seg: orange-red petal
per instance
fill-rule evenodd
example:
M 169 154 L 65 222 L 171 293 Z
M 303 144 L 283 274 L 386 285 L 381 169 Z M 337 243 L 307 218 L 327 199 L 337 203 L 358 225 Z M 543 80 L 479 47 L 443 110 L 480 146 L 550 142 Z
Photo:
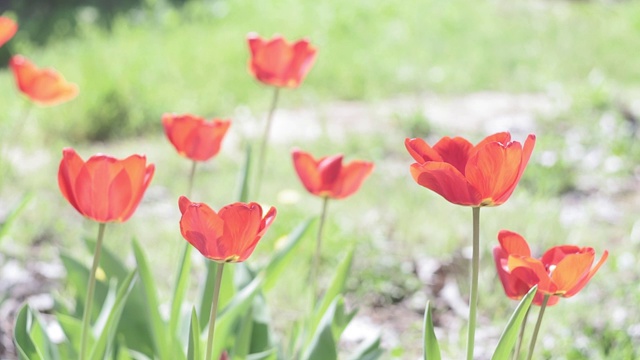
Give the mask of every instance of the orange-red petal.
M 410 168 L 412 176 L 417 183 L 437 193 L 452 203 L 467 206 L 479 206 L 482 199 L 478 191 L 471 187 L 464 177 L 453 165 L 442 162 L 427 162 L 422 164 L 414 163 Z
M 333 186 L 331 196 L 338 199 L 345 198 L 355 193 L 359 189 L 366 178 L 373 172 L 374 164 L 370 162 L 360 161 L 352 161 L 352 162 L 343 167 L 340 173 L 340 177 Z
M 498 235 L 498 239 L 503 250 L 509 255 L 530 257 L 531 255 L 530 249 L 525 239 L 520 235 L 514 232 L 506 230 L 501 230 Z
M 9 64 L 13 72 L 19 90 L 33 101 L 40 105 L 46 106 L 55 105 L 72 99 L 76 97 L 78 93 L 78 89 L 77 85 L 66 81 L 58 72 L 52 69 L 39 69 L 32 63 L 24 57 L 20 55 L 15 55 L 10 60 Z
M 7 42 L 14 36 L 18 29 L 17 23 L 12 19 L 4 16 L 0 16 L 0 47 L 4 45 Z

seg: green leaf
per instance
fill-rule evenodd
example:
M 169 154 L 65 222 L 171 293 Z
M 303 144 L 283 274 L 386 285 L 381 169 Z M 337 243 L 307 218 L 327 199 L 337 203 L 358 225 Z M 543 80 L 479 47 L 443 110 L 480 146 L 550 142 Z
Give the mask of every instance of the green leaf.
M 309 345 L 306 349 L 302 357 L 303 360 L 336 360 L 338 354 L 337 345 L 332 330 L 334 320 L 338 306 L 338 303 L 342 301 L 342 297 L 337 295 L 329 305 L 326 311 L 323 315 L 314 333 L 313 334 Z
M 30 332 L 34 321 L 34 317 L 30 309 L 26 303 L 20 310 L 16 319 L 14 331 L 14 339 L 19 356 L 21 360 L 33 360 L 44 359 L 43 354 L 39 351 L 30 335 Z
M 200 347 L 200 337 L 201 333 L 198 319 L 195 308 L 193 306 L 191 314 L 191 320 L 189 332 L 189 338 L 187 356 L 187 360 L 200 360 L 202 357 Z
M 353 248 L 347 252 L 345 257 L 339 265 L 329 286 L 323 297 L 318 308 L 316 309 L 310 329 L 314 331 L 318 325 L 322 317 L 325 313 L 329 306 L 336 297 L 343 292 L 346 281 L 352 262 L 354 252 Z
M 383 353 L 383 351 L 381 348 L 380 336 L 375 336 L 368 339 L 361 344 L 356 350 L 349 360 L 378 360 Z
M 92 349 L 90 357 L 91 359 L 100 360 L 105 358 L 110 352 L 114 337 L 117 330 L 119 321 L 127 299 L 133 287 L 136 272 L 134 271 L 129 275 L 119 287 L 109 314 Z
M 293 250 L 302 241 L 300 241 L 314 219 L 313 217 L 304 221 L 293 230 L 287 237 L 284 245 L 276 249 L 275 253 L 265 268 L 265 282 L 263 286 L 264 291 L 268 291 L 272 289 L 280 277 L 280 275 L 286 268 L 291 261 L 297 254 Z
M 276 360 L 277 358 L 277 353 L 275 348 L 273 348 L 262 352 L 250 354 L 245 358 L 243 359 L 250 360 Z
M 6 236 L 16 220 L 19 216 L 25 209 L 28 204 L 33 197 L 33 193 L 29 192 L 22 196 L 20 201 L 17 206 L 10 210 L 5 219 L 0 225 L 0 241 Z
M 424 355 L 424 360 L 441 360 L 441 354 L 437 338 L 434 331 L 434 327 L 432 319 L 432 311 L 430 301 L 427 301 L 425 309 L 424 320 L 423 333 Z
M 537 291 L 537 284 L 523 297 L 508 322 L 506 327 L 503 332 L 497 346 L 491 359 L 494 360 L 500 360 L 507 359 L 509 355 L 512 351 L 516 341 L 520 327 L 533 300 Z
M 188 286 L 191 266 L 191 251 L 192 247 L 189 243 L 185 242 L 177 277 L 173 293 L 173 297 L 171 305 L 171 312 L 169 320 L 169 333 L 178 338 L 178 331 L 180 323 L 182 307 Z
M 225 308 L 220 312 L 216 322 L 216 327 L 214 337 L 214 345 L 213 347 L 214 359 L 219 358 L 222 351 L 227 345 L 234 333 L 234 326 L 240 317 L 248 312 L 251 306 L 253 298 L 258 293 L 264 277 L 258 276 L 247 286 L 237 293 Z
M 252 339 L 253 325 L 253 313 L 251 307 L 248 312 L 241 318 L 238 330 L 236 332 L 236 336 L 234 349 L 233 353 L 234 358 L 241 359 L 246 359 L 250 351 Z
M 134 238 L 133 243 L 134 256 L 138 265 L 138 271 L 141 282 L 144 288 L 144 292 L 146 303 L 147 314 L 151 322 L 151 328 L 155 351 L 158 357 L 162 359 L 169 359 L 167 348 L 168 344 L 168 337 L 166 331 L 166 325 L 159 312 L 159 303 L 155 286 L 155 282 L 145 256 L 137 240 Z
M 241 169 L 238 182 L 237 183 L 241 185 L 239 186 L 237 198 L 239 202 L 248 202 L 249 190 L 249 184 L 251 160 L 251 146 L 247 145 L 245 152 L 245 157 L 243 166 Z
M 80 347 L 81 336 L 82 328 L 82 324 L 81 320 L 68 315 L 62 314 L 57 314 L 56 318 L 69 342 L 70 349 L 71 353 L 69 358 L 78 358 Z M 92 344 L 93 338 L 89 337 L 89 345 L 91 348 Z

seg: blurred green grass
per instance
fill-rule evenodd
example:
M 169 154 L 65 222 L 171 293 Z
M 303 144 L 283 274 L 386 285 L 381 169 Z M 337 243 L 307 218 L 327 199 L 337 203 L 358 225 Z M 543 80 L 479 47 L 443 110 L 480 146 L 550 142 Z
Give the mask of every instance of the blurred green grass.
M 615 221 L 597 218 L 598 204 L 575 201 L 583 221 L 562 220 L 574 196 L 588 198 L 620 179 L 633 179 L 637 171 L 640 148 L 615 105 L 638 95 L 640 64 L 628 50 L 640 47 L 640 2 L 452 1 L 364 1 L 189 1 L 179 8 L 160 2 L 115 16 L 108 29 L 91 20 L 91 8 L 79 9 L 76 32 L 60 32 L 44 48 L 20 34 L 8 45 L 11 52 L 24 54 L 42 67 L 53 66 L 82 89 L 78 99 L 58 107 L 33 109 L 22 138 L 13 140 L 7 131 L 23 120 L 23 104 L 8 71 L 0 71 L 3 140 L 25 151 L 23 163 L 1 178 L 2 196 L 8 203 L 27 189 L 38 193 L 5 251 L 32 260 L 34 248 L 23 246 L 36 242 L 46 246 L 37 257 L 52 258 L 58 250 L 86 257 L 79 238 L 95 234 L 94 224 L 82 220 L 58 193 L 55 180 L 61 147 L 74 145 L 85 159 L 98 151 L 121 156 L 144 151 L 159 168 L 141 208 L 129 222 L 108 227 L 106 246 L 125 257 L 129 256 L 132 235 L 144 242 L 167 297 L 182 244 L 178 229 L 177 197 L 185 190 L 189 163 L 178 156 L 161 134 L 160 117 L 163 112 L 191 112 L 206 116 L 233 117 L 242 112 L 261 119 L 270 99 L 270 91 L 247 74 L 246 33 L 256 31 L 266 37 L 278 32 L 291 39 L 307 36 L 319 49 L 317 62 L 300 89 L 282 94 L 282 108 L 308 107 L 337 100 L 357 100 L 369 105 L 384 98 L 428 92 L 453 95 L 483 90 L 510 92 L 539 92 L 569 98 L 567 108 L 557 117 L 538 120 L 538 141 L 531 164 L 514 196 L 502 207 L 482 211 L 483 266 L 480 307 L 482 326 L 501 328 L 514 304 L 505 298 L 494 271 L 490 253 L 498 231 L 504 227 L 521 233 L 533 244 L 538 254 L 551 246 L 570 243 L 610 250 L 610 259 L 581 294 L 550 309 L 539 350 L 548 358 L 585 359 L 632 358 L 640 322 L 638 270 L 628 265 L 636 260 L 640 245 L 631 238 L 639 210 L 633 199 L 615 201 L 623 215 Z M 471 210 L 454 206 L 412 182 L 407 171 L 410 159 L 401 144 L 410 129 L 435 137 L 452 134 L 445 128 L 429 125 L 429 118 L 398 118 L 394 132 L 385 127 L 372 134 L 352 134 L 344 143 L 325 134 L 317 140 L 275 144 L 269 154 L 268 180 L 262 190 L 264 202 L 278 207 L 279 217 L 251 260 L 258 262 L 276 245 L 277 239 L 305 218 L 319 214 L 321 202 L 307 194 L 298 181 L 289 160 L 290 146 L 300 146 L 317 155 L 344 152 L 347 158 L 375 160 L 377 170 L 355 197 L 331 203 L 323 257 L 328 272 L 352 243 L 358 246 L 350 294 L 354 306 L 390 305 L 424 289 L 410 270 L 416 260 L 433 257 L 445 263 L 469 243 Z M 241 133 L 239 141 L 224 144 L 220 156 L 199 168 L 193 200 L 209 202 L 215 209 L 234 200 L 235 183 L 242 160 L 242 142 L 252 139 Z M 289 304 L 276 324 L 283 329 L 306 305 L 296 294 L 302 293 L 315 230 L 313 226 L 294 266 L 270 299 L 273 310 Z M 570 152 L 576 144 L 622 160 L 620 171 L 587 170 Z M 399 359 L 419 353 L 419 321 L 396 347 Z M 442 346 L 454 359 L 462 345 L 459 339 L 445 338 Z M 611 115 L 616 131 L 602 132 L 603 117 Z M 463 135 L 475 141 L 485 136 L 471 130 Z M 558 158 L 551 165 L 543 160 L 543 152 Z M 590 178 L 600 189 L 580 185 Z M 465 277 L 461 277 L 461 293 L 466 294 Z

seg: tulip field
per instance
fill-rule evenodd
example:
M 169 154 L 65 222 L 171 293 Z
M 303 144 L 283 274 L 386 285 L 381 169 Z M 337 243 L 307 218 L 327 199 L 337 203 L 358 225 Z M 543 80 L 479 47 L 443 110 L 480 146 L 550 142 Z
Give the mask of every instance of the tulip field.
M 640 48 L 640 1 L 413 1 L 370 0 L 338 1 L 161 0 L 97 2 L 25 0 L 0 3 L 0 105 L 4 110 L 0 116 L 0 360 L 135 359 L 185 360 L 564 359 L 640 359 L 640 63 L 633 52 Z

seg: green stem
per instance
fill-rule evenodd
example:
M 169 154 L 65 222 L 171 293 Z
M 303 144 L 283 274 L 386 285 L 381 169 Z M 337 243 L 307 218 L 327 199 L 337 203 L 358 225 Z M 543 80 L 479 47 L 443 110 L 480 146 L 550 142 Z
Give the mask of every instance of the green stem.
M 531 307 L 529 307 L 526 312 L 523 320 L 521 324 L 521 327 L 519 333 L 518 340 L 515 351 L 513 355 L 512 360 L 517 360 L 519 357 L 523 340 L 526 325 L 528 317 Z
M 213 297 L 211 310 L 210 312 L 209 329 L 206 354 L 205 360 L 209 360 L 213 359 L 213 343 L 215 326 L 219 295 L 222 278 L 223 271 L 224 267 L 224 263 L 217 263 L 216 274 L 216 278 Z
M 196 169 L 197 161 L 193 160 L 189 176 L 188 183 L 187 194 L 185 195 L 189 198 L 190 198 L 192 194 L 194 181 Z
M 104 222 L 99 224 L 98 234 L 91 272 L 90 275 L 83 316 L 83 322 L 81 336 L 80 359 L 82 360 L 86 359 L 87 344 L 90 328 L 90 321 L 95 287 L 96 273 L 100 257 L 103 238 L 106 225 Z
M 279 95 L 280 87 L 275 87 L 269 113 L 268 113 L 266 126 L 264 131 L 261 143 L 259 156 L 257 177 L 256 178 L 256 183 L 254 199 L 258 199 L 262 182 L 262 179 L 264 172 L 268 140 L 273 117 L 277 106 Z
M 537 321 L 534 330 L 530 343 L 528 357 L 527 355 L 527 360 L 531 360 L 533 355 L 538 334 L 542 321 L 542 320 L 550 295 L 545 294 L 543 301 L 541 305 Z
M 467 360 L 472 360 L 474 352 L 475 331 L 476 325 L 476 316 L 478 296 L 478 284 L 479 262 L 479 221 L 480 207 L 473 207 L 473 246 L 471 276 L 470 305 L 469 303 L 469 319 L 467 343 Z
M 318 295 L 319 270 L 320 266 L 321 256 L 321 250 L 322 238 L 323 230 L 326 219 L 329 197 L 325 196 L 323 200 L 322 210 L 316 240 L 316 249 L 314 255 L 312 267 L 312 304 L 315 309 L 315 302 Z

